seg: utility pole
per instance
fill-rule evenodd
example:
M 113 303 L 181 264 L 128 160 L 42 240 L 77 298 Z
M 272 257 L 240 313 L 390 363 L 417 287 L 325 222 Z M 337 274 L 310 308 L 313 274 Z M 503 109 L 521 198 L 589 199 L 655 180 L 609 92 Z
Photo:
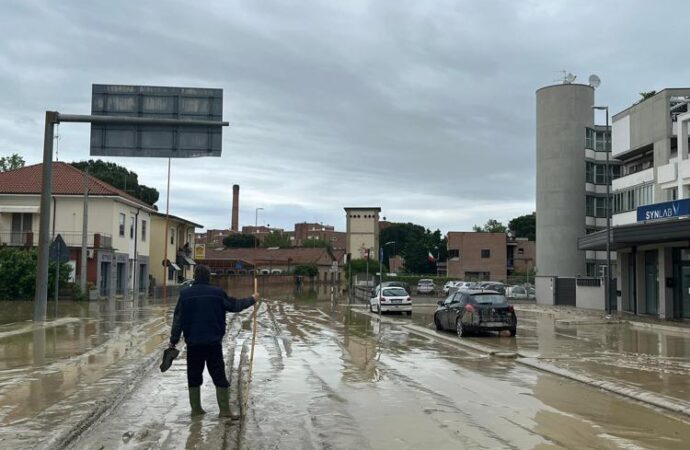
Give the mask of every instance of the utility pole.
M 81 247 L 80 264 L 80 286 L 82 293 L 88 295 L 87 288 L 87 245 L 88 217 L 88 182 L 89 184 L 88 175 L 88 164 L 84 173 L 84 185 L 83 210 L 82 233 Z
M 46 321 L 48 288 L 49 252 L 50 203 L 52 191 L 52 167 L 54 132 L 54 127 L 58 120 L 58 113 L 54 111 L 46 111 L 45 119 L 44 142 L 42 173 L 42 190 L 40 202 L 39 236 L 38 255 L 38 263 L 35 290 L 34 312 L 33 321 L 40 322 Z

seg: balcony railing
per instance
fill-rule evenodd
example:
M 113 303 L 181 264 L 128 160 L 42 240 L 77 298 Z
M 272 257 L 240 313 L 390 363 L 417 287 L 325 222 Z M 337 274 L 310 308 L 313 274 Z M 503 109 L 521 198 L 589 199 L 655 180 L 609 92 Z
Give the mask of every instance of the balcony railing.
M 27 247 L 38 246 L 38 233 L 34 233 L 30 232 L 0 232 L 0 245 Z M 112 239 L 111 235 L 103 233 L 87 233 L 87 248 L 93 248 L 108 249 L 112 248 Z M 82 233 L 78 232 L 66 232 L 56 231 L 54 236 L 60 235 L 68 247 L 81 247 L 82 243 Z M 51 238 L 53 234 L 51 231 Z
M 37 245 L 38 235 L 34 235 L 33 232 L 27 231 L 29 232 L 0 232 L 0 245 L 30 247 Z

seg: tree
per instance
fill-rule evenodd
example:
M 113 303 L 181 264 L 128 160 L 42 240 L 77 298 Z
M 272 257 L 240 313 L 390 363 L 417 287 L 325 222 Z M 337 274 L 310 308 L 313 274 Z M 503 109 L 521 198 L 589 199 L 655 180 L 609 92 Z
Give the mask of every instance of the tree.
M 302 246 L 306 248 L 330 248 L 331 246 L 330 242 L 324 239 L 307 239 L 303 241 Z
M 0 157 L 0 172 L 4 172 L 17 169 L 25 166 L 25 162 L 22 156 L 18 154 L 14 153 L 13 155 Z
M 514 218 L 508 223 L 508 228 L 514 233 L 515 237 L 525 237 L 532 241 L 536 241 L 536 214 L 532 213 Z
M 0 248 L 0 299 L 6 300 L 27 300 L 34 298 L 36 278 L 37 254 L 37 249 L 26 249 L 4 246 Z M 60 265 L 59 271 L 60 285 L 65 286 L 69 279 L 71 267 L 65 263 Z M 49 283 L 48 292 L 52 293 L 54 289 L 55 278 L 56 262 L 49 263 Z M 52 298 L 51 294 L 48 298 Z
M 405 260 L 405 270 L 410 273 L 428 274 L 437 273 L 436 261 L 445 261 L 447 257 L 447 251 L 446 240 L 438 229 L 433 232 L 420 225 L 409 223 L 394 223 L 380 232 L 380 241 L 384 248 L 384 264 L 389 265 L 389 257 L 395 254 L 403 256 Z M 429 252 L 434 258 L 433 262 L 429 260 Z
M 93 176 L 119 189 L 148 204 L 153 205 L 159 200 L 159 192 L 154 188 L 139 184 L 138 179 L 138 175 L 124 167 L 113 163 L 100 160 L 90 160 L 88 161 L 72 162 L 71 165 L 82 171 L 88 171 L 89 175 Z
M 302 264 L 304 265 L 299 265 L 295 267 L 294 274 L 304 276 L 311 278 L 318 276 L 318 267 L 314 264 Z
M 495 219 L 489 219 L 483 227 L 476 225 L 473 226 L 473 231 L 476 232 L 499 233 L 504 233 L 508 228 L 500 222 Z
M 651 90 L 653 91 L 644 91 L 639 93 L 639 94 L 642 98 L 638 100 L 635 104 L 635 105 L 640 103 L 654 96 L 658 92 L 655 90 Z
M 346 277 L 349 277 L 350 267 L 353 275 L 360 273 L 367 273 L 367 259 L 353 259 L 350 263 L 345 265 Z M 373 259 L 369 259 L 368 265 L 369 273 L 372 277 L 379 272 L 379 261 Z M 383 263 L 383 269 L 384 273 L 388 272 L 388 266 Z
M 223 238 L 223 245 L 227 248 L 251 248 L 257 246 L 258 240 L 254 235 L 250 234 L 231 234 Z
M 263 239 L 262 247 L 268 248 L 273 247 L 283 248 L 287 248 L 291 247 L 291 242 L 289 236 L 279 231 L 272 231 Z

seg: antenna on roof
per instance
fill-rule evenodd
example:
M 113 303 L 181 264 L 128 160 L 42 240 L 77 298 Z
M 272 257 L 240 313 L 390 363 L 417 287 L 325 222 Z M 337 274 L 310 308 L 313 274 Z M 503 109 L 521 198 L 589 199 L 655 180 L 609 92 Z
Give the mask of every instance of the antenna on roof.
M 565 70 L 562 70 L 563 75 L 562 82 L 564 84 L 571 84 L 576 80 L 577 76 Z
M 601 79 L 595 74 L 591 74 L 593 75 L 590 75 L 588 81 L 590 86 L 594 88 L 594 89 L 598 88 L 601 83 Z

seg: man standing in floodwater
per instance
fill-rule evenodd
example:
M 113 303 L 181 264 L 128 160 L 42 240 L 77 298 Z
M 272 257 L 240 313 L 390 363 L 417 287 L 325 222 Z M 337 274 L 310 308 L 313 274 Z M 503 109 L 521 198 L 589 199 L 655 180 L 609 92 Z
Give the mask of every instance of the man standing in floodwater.
M 239 312 L 256 304 L 259 294 L 255 291 L 251 298 L 237 299 L 228 296 L 223 289 L 210 285 L 210 269 L 204 265 L 196 265 L 194 272 L 194 281 L 191 287 L 182 290 L 175 309 L 170 340 L 170 347 L 174 348 L 183 333 L 187 349 L 187 374 L 191 412 L 192 416 L 206 413 L 201 407 L 200 390 L 203 379 L 203 370 L 205 364 L 216 387 L 216 394 L 221 417 L 230 417 L 229 398 L 229 383 L 226 377 L 221 343 L 226 330 L 226 312 Z

